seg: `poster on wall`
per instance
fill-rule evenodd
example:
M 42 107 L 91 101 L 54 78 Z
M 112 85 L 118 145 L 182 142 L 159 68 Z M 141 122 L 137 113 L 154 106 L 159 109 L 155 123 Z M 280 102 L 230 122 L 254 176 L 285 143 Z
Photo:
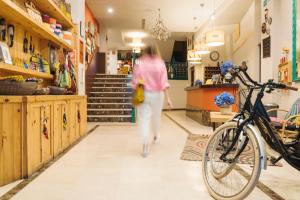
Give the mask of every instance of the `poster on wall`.
M 264 7 L 263 11 L 263 15 L 262 15 L 263 17 L 262 22 L 261 29 L 263 36 L 267 37 L 268 36 L 270 35 L 271 31 L 271 26 L 273 21 L 272 16 L 272 12 L 270 0 L 264 0 L 263 3 L 263 7 Z
M 263 48 L 262 46 L 263 50 L 263 58 L 266 58 L 271 57 L 271 37 L 269 36 L 270 37 L 264 38 L 262 44 L 263 42 Z

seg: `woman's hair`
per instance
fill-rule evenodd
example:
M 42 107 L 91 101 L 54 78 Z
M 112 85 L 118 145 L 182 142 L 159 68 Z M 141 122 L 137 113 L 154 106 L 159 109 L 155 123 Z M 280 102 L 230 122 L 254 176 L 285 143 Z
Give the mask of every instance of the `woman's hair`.
M 156 50 L 151 46 L 149 46 L 144 49 L 144 54 L 147 55 L 151 55 L 152 56 L 157 55 Z

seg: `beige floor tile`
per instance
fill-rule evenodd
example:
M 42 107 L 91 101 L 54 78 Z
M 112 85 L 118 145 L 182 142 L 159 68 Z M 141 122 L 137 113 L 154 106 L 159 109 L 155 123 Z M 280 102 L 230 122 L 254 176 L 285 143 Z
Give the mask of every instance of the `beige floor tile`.
M 141 147 L 137 131 L 137 127 L 133 125 L 119 125 L 103 124 L 59 160 L 25 188 L 12 199 L 16 200 L 81 200 L 85 199 L 92 200 L 205 200 L 213 199 L 208 194 L 202 180 L 201 167 L 201 162 L 193 162 L 180 160 L 180 156 L 186 141 L 187 133 L 168 118 L 163 115 L 162 124 L 162 135 L 160 144 L 151 146 L 151 152 L 148 158 L 141 158 Z M 292 172 L 293 177 L 288 177 L 291 170 L 284 172 L 288 168 L 284 167 L 275 169 L 271 168 L 267 171 L 263 173 L 261 180 L 276 191 L 283 195 L 283 190 L 292 191 L 290 196 L 285 196 L 286 199 L 294 199 L 297 194 L 299 198 L 300 191 L 299 180 L 296 172 Z M 172 113 L 172 116 L 182 123 L 185 127 L 190 128 L 193 133 L 209 132 L 211 129 L 197 124 L 193 121 L 185 118 L 182 112 Z M 255 191 L 246 199 L 254 199 L 264 200 L 271 199 L 258 189 L 253 190 Z M 296 184 L 291 183 L 290 181 L 296 182 Z

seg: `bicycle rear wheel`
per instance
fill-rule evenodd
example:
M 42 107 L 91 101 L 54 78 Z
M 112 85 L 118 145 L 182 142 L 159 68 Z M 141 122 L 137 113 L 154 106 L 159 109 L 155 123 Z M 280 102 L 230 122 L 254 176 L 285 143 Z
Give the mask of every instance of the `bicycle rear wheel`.
M 221 155 L 225 153 L 231 146 L 234 137 L 237 131 L 237 122 L 228 122 L 217 129 L 214 134 L 209 140 L 206 147 L 203 157 L 202 167 L 204 182 L 209 192 L 215 199 L 224 200 L 237 200 L 246 198 L 254 188 L 260 175 L 261 169 L 260 151 L 258 142 L 253 132 L 249 128 L 245 128 L 234 146 L 226 157 L 227 160 L 220 159 Z M 245 144 L 245 148 L 242 152 L 239 150 L 243 149 L 243 144 Z M 237 161 L 233 159 L 239 154 Z

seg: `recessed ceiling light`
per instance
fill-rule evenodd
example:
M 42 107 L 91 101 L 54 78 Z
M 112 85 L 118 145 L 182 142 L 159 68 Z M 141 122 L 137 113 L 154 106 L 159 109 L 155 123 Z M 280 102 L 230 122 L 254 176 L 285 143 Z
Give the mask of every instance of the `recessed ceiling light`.
M 107 12 L 111 14 L 112 12 L 113 14 L 114 10 L 113 8 L 109 8 L 108 7 Z

